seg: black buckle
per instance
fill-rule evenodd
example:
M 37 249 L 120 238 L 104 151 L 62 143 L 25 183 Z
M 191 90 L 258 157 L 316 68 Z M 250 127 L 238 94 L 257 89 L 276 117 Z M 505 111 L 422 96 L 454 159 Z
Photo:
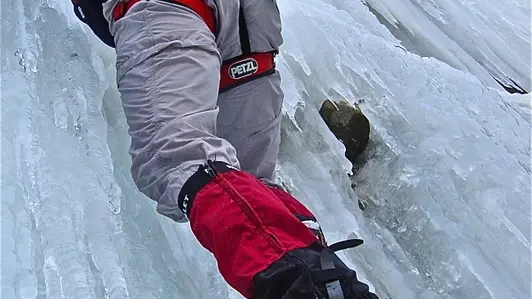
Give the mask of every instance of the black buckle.
M 345 299 L 343 291 L 341 287 L 340 281 L 347 278 L 335 267 L 333 257 L 334 252 L 350 248 L 354 248 L 363 244 L 363 240 L 359 239 L 348 239 L 348 240 L 337 242 L 323 249 L 320 254 L 320 261 L 322 269 L 317 271 L 312 271 L 313 281 L 318 284 L 325 284 L 328 299 Z

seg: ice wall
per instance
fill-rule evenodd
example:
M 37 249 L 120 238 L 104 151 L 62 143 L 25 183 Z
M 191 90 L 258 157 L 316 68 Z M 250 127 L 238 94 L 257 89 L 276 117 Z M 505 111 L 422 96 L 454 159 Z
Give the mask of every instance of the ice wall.
M 369 8 L 390 31 L 401 41 L 402 45 L 410 51 L 426 57 L 434 57 L 456 68 L 474 74 L 486 86 L 499 87 L 497 81 L 508 87 L 513 87 L 518 91 L 523 89 L 527 91 L 531 91 L 530 71 L 531 67 L 530 20 L 531 9 L 529 1 L 516 0 L 512 1 L 477 1 L 463 0 L 445 1 L 395 0 L 365 0 Z
M 155 215 L 151 201 L 141 196 L 134 187 L 129 175 L 128 138 L 114 79 L 112 52 L 96 42 L 74 18 L 69 1 L 2 1 L 2 109 L 1 122 L 2 126 L 1 285 L 1 298 L 212 298 L 227 297 L 228 290 L 215 273 L 215 266 L 207 253 L 201 249 L 185 226 L 176 226 Z
M 412 298 L 528 298 L 530 294 L 530 114 L 516 104 L 522 97 L 508 96 L 483 84 L 477 76 L 457 70 L 432 58 L 425 58 L 406 52 L 384 27 L 371 20 L 370 11 L 358 2 L 324 4 L 317 1 L 305 1 L 298 6 L 297 1 L 280 7 L 285 13 L 285 35 L 287 39 L 283 54 L 287 74 L 291 74 L 300 92 L 286 99 L 296 122 L 302 129 L 301 147 L 310 149 L 316 154 L 324 152 L 321 145 L 307 133 L 308 127 L 315 127 L 314 113 L 323 98 L 329 97 L 358 102 L 373 124 L 373 143 L 363 160 L 367 161 L 354 179 L 356 193 L 359 199 L 368 204 L 365 214 L 365 223 L 361 229 L 381 241 L 381 248 L 370 249 L 376 242 L 365 247 L 369 252 L 365 262 L 372 268 L 383 259 L 374 253 L 382 249 L 400 271 Z M 383 283 L 391 296 L 397 296 L 397 285 L 385 285 L 394 280 L 392 270 L 387 278 L 386 271 L 372 271 L 370 281 Z M 307 160 L 313 165 L 317 162 L 310 157 L 302 157 L 299 153 L 282 162 L 287 164 Z M 302 181 L 309 181 L 312 171 L 301 167 L 288 176 L 303 176 Z M 329 168 L 331 163 L 317 164 Z M 323 212 L 333 218 L 335 213 Z M 409 296 L 401 293 L 401 299 Z
M 405 51 L 403 46 L 363 3 L 355 1 L 296 1 L 278 2 L 283 15 L 285 43 L 278 63 L 286 96 L 278 179 L 317 214 L 331 242 L 355 235 L 367 240 L 365 246 L 342 253 L 342 257 L 368 280 L 382 298 L 530 298 L 530 122 L 529 97 L 512 96 L 493 88 L 474 71 L 449 65 Z M 211 256 L 199 246 L 186 225 L 177 225 L 155 213 L 152 202 L 137 191 L 129 175 L 129 138 L 114 79 L 114 53 L 96 40 L 73 16 L 69 1 L 2 0 L 1 6 L 1 228 L 1 298 L 239 298 L 221 279 Z M 359 102 L 372 123 L 372 144 L 363 160 L 367 161 L 354 179 L 355 192 L 346 174 L 350 167 L 342 155 L 342 145 L 333 138 L 316 111 L 326 97 Z M 509 20 L 503 15 L 491 15 L 493 24 L 506 20 L 510 34 L 526 34 L 517 32 L 527 15 L 522 11 Z M 358 199 L 368 205 L 363 213 L 357 206 Z M 501 31 L 488 23 L 490 31 Z M 451 17 L 454 11 L 441 10 Z M 392 5 L 382 0 L 380 6 Z

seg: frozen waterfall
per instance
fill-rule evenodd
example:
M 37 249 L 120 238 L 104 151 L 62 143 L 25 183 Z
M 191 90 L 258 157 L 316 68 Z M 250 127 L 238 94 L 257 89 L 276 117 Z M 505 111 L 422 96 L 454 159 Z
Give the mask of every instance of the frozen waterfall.
M 530 91 L 531 3 L 523 0 L 295 0 L 278 2 L 283 17 L 285 42 L 278 63 L 286 98 L 277 178 L 316 213 L 331 243 L 354 235 L 366 240 L 364 245 L 340 254 L 382 298 L 531 299 L 531 101 L 528 95 L 510 95 L 495 80 Z M 114 53 L 94 37 L 74 16 L 69 0 L 1 0 L 1 273 L 1 299 L 52 298 L 171 299 L 240 298 L 222 279 L 210 254 L 199 246 L 187 225 L 178 225 L 154 212 L 154 204 L 137 190 L 130 177 L 129 137 L 114 77 Z M 372 123 L 371 142 L 353 179 L 346 175 L 352 167 L 343 156 L 343 146 L 332 135 L 318 114 L 319 105 L 327 98 L 358 103 Z M 366 205 L 364 212 L 358 206 L 358 200 Z

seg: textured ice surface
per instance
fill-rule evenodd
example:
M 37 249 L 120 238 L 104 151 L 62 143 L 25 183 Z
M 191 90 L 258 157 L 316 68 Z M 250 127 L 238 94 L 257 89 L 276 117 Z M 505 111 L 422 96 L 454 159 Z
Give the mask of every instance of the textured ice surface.
M 372 10 L 361 2 L 341 0 L 279 1 L 284 23 L 285 44 L 278 63 L 286 96 L 278 179 L 317 214 L 331 243 L 356 234 L 367 242 L 361 247 L 341 254 L 383 298 L 530 298 L 531 199 L 530 194 L 530 97 L 506 95 L 485 73 L 491 70 L 510 76 L 525 87 L 529 79 L 529 34 L 530 7 L 525 4 L 491 1 L 368 1 Z M 240 298 L 221 280 L 212 257 L 200 247 L 186 225 L 178 225 L 155 213 L 153 203 L 138 192 L 130 179 L 127 129 L 114 80 L 113 52 L 94 39 L 71 13 L 70 1 L 3 0 L 1 16 L 1 265 L 1 298 Z M 367 161 L 351 182 L 345 174 L 351 168 L 342 154 L 342 148 L 320 119 L 317 110 L 324 98 L 343 99 L 359 103 L 372 122 L 372 142 L 363 160 Z M 401 24 L 419 37 L 414 48 L 399 40 L 375 17 L 375 10 L 393 24 Z M 363 213 L 357 206 L 358 199 L 368 205 Z M 427 52 L 419 52 L 421 43 Z
M 516 86 L 515 82 L 526 90 L 531 91 L 530 74 L 531 42 L 530 35 L 530 2 L 519 0 L 506 1 L 488 0 L 460 0 L 446 1 L 424 0 L 364 0 L 376 15 L 402 43 L 409 50 L 424 56 L 435 57 L 458 69 L 465 70 L 475 75 L 485 84 L 489 86 L 498 86 L 492 78 L 496 78 L 506 86 Z

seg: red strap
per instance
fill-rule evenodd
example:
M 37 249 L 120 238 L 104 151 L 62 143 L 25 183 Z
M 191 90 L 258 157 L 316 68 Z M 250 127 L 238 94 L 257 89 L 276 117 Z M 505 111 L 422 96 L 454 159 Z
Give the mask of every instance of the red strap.
M 122 1 L 118 3 L 117 3 L 113 10 L 112 14 L 113 16 L 113 20 L 116 21 L 123 17 L 130 8 L 135 4 L 141 0 L 130 0 L 126 2 Z
M 213 10 L 206 4 L 204 0 L 165 0 L 165 1 L 178 4 L 187 7 L 197 13 L 204 21 L 212 33 L 215 34 L 216 32 L 216 19 Z M 121 1 L 117 4 L 113 10 L 113 17 L 114 21 L 116 21 L 123 17 L 131 7 L 135 4 L 141 0 L 130 0 L 126 2 Z
M 264 76 L 271 74 L 275 71 L 274 54 L 272 51 L 267 53 L 252 53 L 236 57 L 230 60 L 224 62 L 221 68 L 220 88 L 220 92 L 226 91 L 226 90 L 250 81 L 258 78 Z

